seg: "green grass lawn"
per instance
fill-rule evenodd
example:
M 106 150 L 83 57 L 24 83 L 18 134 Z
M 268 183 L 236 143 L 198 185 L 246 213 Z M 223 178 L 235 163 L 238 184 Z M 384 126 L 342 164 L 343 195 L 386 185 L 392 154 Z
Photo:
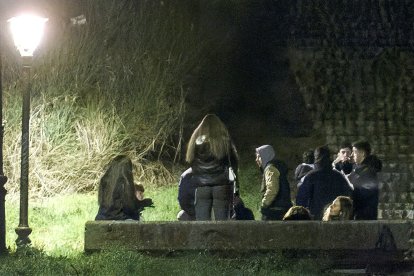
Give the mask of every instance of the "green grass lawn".
M 32 243 L 31 248 L 16 251 L 15 243 L 16 235 L 14 230 L 18 223 L 18 200 L 6 200 L 7 242 L 11 252 L 5 256 L 0 256 L 0 275 L 320 275 L 320 266 L 310 259 L 290 259 L 276 253 L 239 257 L 219 255 L 207 252 L 167 254 L 163 255 L 149 255 L 144 253 L 116 251 L 87 254 L 83 252 L 85 222 L 94 218 L 98 209 L 96 194 L 76 194 L 51 198 L 29 203 L 29 225 L 33 230 L 30 236 Z M 149 208 L 142 213 L 145 221 L 173 221 L 179 209 L 177 201 L 177 185 L 160 188 L 146 188 L 146 196 L 154 199 L 155 208 Z M 241 189 L 247 206 L 252 207 L 257 204 L 258 195 L 252 192 L 248 193 L 246 185 L 246 190 Z
M 29 236 L 32 241 L 33 246 L 43 250 L 46 254 L 56 256 L 72 256 L 77 254 L 83 250 L 84 226 L 86 221 L 93 220 L 98 210 L 97 194 L 75 194 L 66 196 L 59 196 L 29 203 L 29 225 L 33 231 Z M 143 211 L 143 220 L 148 221 L 170 221 L 174 220 L 179 210 L 177 199 L 177 187 L 158 188 L 146 191 L 146 196 L 152 198 L 156 208 L 148 208 Z M 7 238 L 7 243 L 11 250 L 15 250 L 15 240 L 17 237 L 14 230 L 18 225 L 18 220 L 19 208 L 18 201 L 6 201 L 6 210 L 7 222 L 6 226 Z
M 64 196 L 59 196 L 36 201 L 29 202 L 29 225 L 33 231 L 30 235 L 33 246 L 43 250 L 46 254 L 56 256 L 72 256 L 77 254 L 83 250 L 83 242 L 84 226 L 86 221 L 94 219 L 98 209 L 97 194 L 93 193 L 89 194 L 76 194 Z M 176 215 L 180 211 L 177 199 L 178 187 L 175 185 L 159 188 L 146 188 L 145 196 L 153 199 L 155 207 L 145 209 L 142 214 L 142 220 L 147 221 L 172 221 L 176 220 Z M 17 236 L 14 230 L 18 225 L 19 203 L 16 199 L 12 200 L 6 200 L 6 221 L 7 243 L 11 250 L 15 251 L 15 240 Z M 251 206 L 255 213 L 258 218 L 258 209 L 252 206 L 258 205 L 258 194 L 250 193 L 246 192 L 245 201 L 247 206 Z
M 135 252 L 114 251 L 89 254 L 83 253 L 85 221 L 94 220 L 98 207 L 96 193 L 89 193 L 51 197 L 29 202 L 29 225 L 33 230 L 30 236 L 32 247 L 16 251 L 15 240 L 17 236 L 14 230 L 18 225 L 19 202 L 17 197 L 6 196 L 6 224 L 8 255 L 0 256 L 0 275 L 320 275 L 324 265 L 316 264 L 315 259 L 295 259 L 284 257 L 282 253 L 278 252 L 248 256 L 234 256 L 218 255 L 210 252 L 170 253 L 154 255 Z M 179 210 L 177 198 L 178 189 L 177 183 L 162 187 L 146 186 L 145 196 L 153 199 L 155 207 L 144 210 L 142 216 L 144 221 L 174 221 Z M 251 208 L 254 212 L 256 219 L 260 218 L 258 208 L 260 200 L 259 190 L 260 174 L 256 167 L 246 166 L 240 173 L 239 178 L 241 195 L 247 207 Z

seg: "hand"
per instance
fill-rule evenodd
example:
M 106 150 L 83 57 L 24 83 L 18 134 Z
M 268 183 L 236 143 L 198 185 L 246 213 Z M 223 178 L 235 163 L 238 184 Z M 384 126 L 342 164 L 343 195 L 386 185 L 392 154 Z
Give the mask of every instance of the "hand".
M 336 158 L 333 162 L 334 165 L 337 164 L 337 163 L 342 161 L 342 156 L 339 152 Z
M 141 199 L 140 204 L 144 207 L 156 207 L 153 204 L 153 202 L 151 198 L 146 198 L 142 200 Z

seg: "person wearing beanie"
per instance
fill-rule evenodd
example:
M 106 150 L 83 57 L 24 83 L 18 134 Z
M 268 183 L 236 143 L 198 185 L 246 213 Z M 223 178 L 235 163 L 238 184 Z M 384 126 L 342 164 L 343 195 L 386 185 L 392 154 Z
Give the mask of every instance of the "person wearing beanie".
M 256 162 L 263 174 L 261 185 L 261 193 L 262 197 L 260 209 L 262 216 L 262 220 L 282 220 L 284 215 L 292 205 L 290 197 L 290 189 L 287 177 L 287 173 L 288 169 L 285 163 L 279 160 L 275 159 L 275 152 L 272 146 L 268 145 L 263 145 L 263 146 L 256 148 Z
M 314 153 L 315 159 L 315 169 L 307 174 L 303 180 L 303 184 L 299 187 L 296 199 L 296 205 L 303 206 L 309 209 L 311 214 L 315 220 L 321 220 L 323 216 L 324 207 L 332 202 L 338 196 L 352 196 L 352 187 L 348 182 L 344 175 L 332 168 L 332 163 L 330 157 L 330 149 L 326 146 L 322 146 L 315 149 Z

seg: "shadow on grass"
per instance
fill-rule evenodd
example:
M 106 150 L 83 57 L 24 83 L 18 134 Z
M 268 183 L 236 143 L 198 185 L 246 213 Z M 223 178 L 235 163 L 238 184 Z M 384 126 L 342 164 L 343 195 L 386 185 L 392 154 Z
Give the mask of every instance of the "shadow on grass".
M 90 275 L 94 274 L 105 275 L 195 275 L 309 275 L 323 275 L 329 264 L 324 261 L 316 261 L 312 258 L 292 258 L 281 252 L 257 252 L 253 254 L 227 253 L 210 251 L 196 252 L 181 252 L 177 251 L 165 252 L 139 252 L 112 250 L 79 255 L 71 257 L 56 257 L 48 256 L 41 250 L 34 248 L 26 248 L 0 257 L 0 275 Z

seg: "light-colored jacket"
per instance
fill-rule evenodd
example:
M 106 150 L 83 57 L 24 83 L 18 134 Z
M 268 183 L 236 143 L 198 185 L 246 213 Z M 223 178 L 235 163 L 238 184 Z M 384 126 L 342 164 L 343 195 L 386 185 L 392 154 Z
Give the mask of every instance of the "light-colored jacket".
M 270 164 L 265 168 L 263 176 L 261 192 L 263 193 L 263 197 L 261 203 L 261 207 L 264 208 L 269 207 L 271 203 L 272 203 L 279 191 L 280 185 L 279 181 L 280 173 L 278 169 L 277 169 L 274 165 Z

